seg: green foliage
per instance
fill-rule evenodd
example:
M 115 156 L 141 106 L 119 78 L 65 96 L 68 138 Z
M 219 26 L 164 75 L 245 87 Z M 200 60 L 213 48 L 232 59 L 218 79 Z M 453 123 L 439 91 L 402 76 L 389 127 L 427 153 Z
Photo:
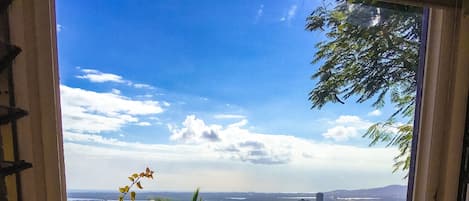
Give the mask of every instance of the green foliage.
M 412 126 L 416 89 L 416 79 L 419 57 L 419 50 L 422 20 L 421 8 L 364 0 L 347 1 L 337 0 L 334 5 L 325 3 L 313 11 L 307 18 L 306 31 L 325 31 L 326 40 L 316 44 L 317 51 L 312 62 L 320 64 L 318 71 L 313 74 L 312 79 L 319 81 L 309 94 L 309 99 L 312 103 L 312 108 L 321 108 L 327 103 L 339 103 L 344 104 L 349 98 L 356 98 L 356 102 L 361 103 L 372 100 L 372 107 L 382 108 L 390 96 L 390 102 L 398 110 L 385 121 L 377 123 L 369 128 L 363 137 L 371 138 L 370 146 L 383 142 L 390 146 L 398 146 L 400 154 L 395 157 L 394 171 L 408 169 L 410 164 L 410 147 L 412 136 Z M 404 120 L 405 124 L 397 123 L 395 119 Z
M 123 201 L 127 194 L 130 192 L 130 199 L 133 201 L 135 201 L 136 197 L 136 192 L 134 191 L 130 191 L 131 189 L 134 185 L 138 187 L 136 188 L 143 189 L 143 187 L 141 184 L 141 179 L 147 178 L 148 179 L 153 179 L 153 175 L 154 171 L 151 170 L 147 167 L 145 171 L 140 173 L 135 173 L 128 177 L 131 183 L 130 185 L 126 185 L 122 187 L 119 187 L 119 191 L 120 193 L 119 197 L 119 201 Z
M 193 201 L 202 201 L 202 199 L 203 198 L 199 197 L 199 190 L 201 189 L 197 188 L 193 195 L 192 200 Z

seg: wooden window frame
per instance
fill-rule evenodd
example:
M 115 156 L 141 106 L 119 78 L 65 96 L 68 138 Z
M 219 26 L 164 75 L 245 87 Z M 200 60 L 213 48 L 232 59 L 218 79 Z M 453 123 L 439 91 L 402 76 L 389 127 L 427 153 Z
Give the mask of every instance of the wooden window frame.
M 17 106 L 28 110 L 30 115 L 17 122 L 18 130 L 19 158 L 29 161 L 33 164 L 33 168 L 24 171 L 20 174 L 19 194 L 18 198 L 27 201 L 67 201 L 66 190 L 64 160 L 61 122 L 59 78 L 58 69 L 55 10 L 55 0 L 14 0 L 8 10 L 9 14 L 11 42 L 21 47 L 22 51 L 15 60 L 13 68 L 15 92 Z
M 419 133 L 416 152 L 415 169 L 415 177 L 412 181 L 414 185 L 411 199 L 417 201 L 423 200 L 428 201 L 437 200 L 441 201 L 456 200 L 458 192 L 459 175 L 466 114 L 467 100 L 469 84 L 469 17 L 465 16 L 459 7 L 449 8 L 434 7 L 430 9 L 428 33 L 426 46 L 424 82 L 421 103 L 420 121 L 418 125 Z

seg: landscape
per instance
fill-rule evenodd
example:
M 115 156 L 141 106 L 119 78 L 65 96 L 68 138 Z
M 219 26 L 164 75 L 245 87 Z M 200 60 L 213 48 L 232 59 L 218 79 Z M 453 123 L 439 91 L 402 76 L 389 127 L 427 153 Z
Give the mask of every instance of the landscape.
M 357 201 L 371 201 L 375 200 L 384 201 L 402 201 L 406 200 L 407 187 L 402 185 L 391 185 L 383 187 L 367 189 L 353 190 L 337 190 L 324 193 L 326 201 L 346 200 Z M 315 193 L 268 193 L 246 192 L 202 192 L 201 195 L 203 201 L 315 201 Z M 79 191 L 75 191 L 71 190 L 68 194 L 68 201 L 112 201 L 117 199 L 119 193 L 109 191 L 105 192 Z M 139 192 L 136 200 L 142 201 L 144 200 L 179 201 L 186 201 L 191 200 L 192 192 Z

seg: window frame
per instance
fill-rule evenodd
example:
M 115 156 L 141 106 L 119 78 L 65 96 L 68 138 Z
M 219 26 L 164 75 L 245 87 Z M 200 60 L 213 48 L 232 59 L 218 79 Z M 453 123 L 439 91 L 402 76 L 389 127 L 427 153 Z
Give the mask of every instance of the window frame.
M 411 181 L 414 185 L 412 196 L 412 200 L 456 200 L 458 192 L 459 173 L 461 160 L 463 135 L 465 122 L 469 81 L 469 60 L 467 56 L 469 52 L 469 38 L 464 36 L 469 30 L 468 17 L 462 15 L 460 8 L 430 8 L 427 47 L 425 58 L 425 70 L 421 106 L 418 138 L 417 143 L 415 166 L 415 178 Z
M 57 50 L 55 11 L 55 0 L 14 0 L 8 9 L 10 25 L 10 41 L 22 48 L 22 52 L 15 59 L 13 66 L 13 74 L 16 102 L 17 106 L 29 111 L 29 116 L 17 121 L 19 157 L 32 163 L 33 168 L 24 171 L 19 174 L 20 184 L 17 188 L 20 194 L 19 199 L 30 201 L 67 201 L 66 190 L 63 143 L 62 136 L 60 102 L 60 97 Z

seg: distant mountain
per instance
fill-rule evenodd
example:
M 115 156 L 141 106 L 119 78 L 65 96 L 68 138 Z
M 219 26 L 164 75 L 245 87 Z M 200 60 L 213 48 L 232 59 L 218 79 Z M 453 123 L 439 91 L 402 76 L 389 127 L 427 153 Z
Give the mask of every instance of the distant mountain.
M 385 198 L 399 200 L 406 200 L 407 186 L 399 185 L 391 185 L 383 187 L 367 189 L 351 190 L 337 190 L 325 193 L 326 198 L 327 197 L 356 197 L 379 198 Z

